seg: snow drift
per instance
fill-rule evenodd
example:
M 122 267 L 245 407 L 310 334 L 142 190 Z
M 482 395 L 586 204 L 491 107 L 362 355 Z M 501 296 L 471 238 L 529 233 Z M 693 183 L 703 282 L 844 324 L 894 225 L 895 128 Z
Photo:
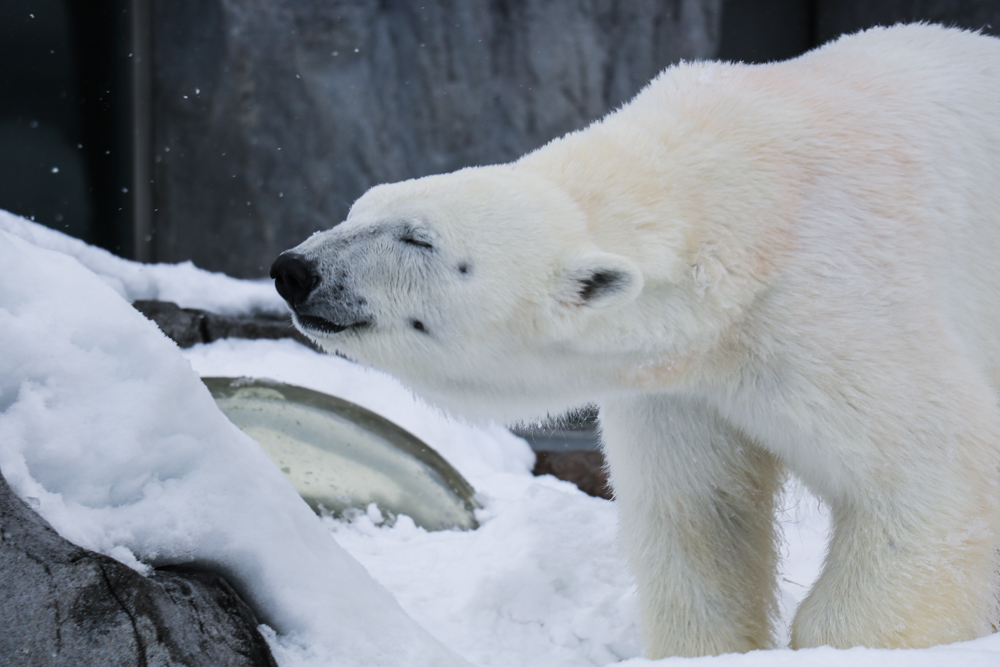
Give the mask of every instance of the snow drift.
M 190 563 L 222 572 L 264 620 L 279 632 L 308 643 L 327 660 L 338 665 L 460 665 L 465 663 L 430 637 L 401 610 L 391 595 L 342 549 L 257 445 L 226 419 L 176 346 L 105 283 L 71 257 L 42 249 L 0 231 L 0 387 L 0 468 L 11 487 L 68 540 L 145 570 L 151 565 Z

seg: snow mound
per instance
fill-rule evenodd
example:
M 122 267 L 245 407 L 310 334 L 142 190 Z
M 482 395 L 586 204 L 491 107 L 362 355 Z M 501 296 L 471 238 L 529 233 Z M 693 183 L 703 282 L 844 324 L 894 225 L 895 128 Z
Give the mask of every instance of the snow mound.
M 0 439 L 0 469 L 12 488 L 64 537 L 79 545 L 109 555 L 143 572 L 153 565 L 191 563 L 223 573 L 264 621 L 284 636 L 276 646 L 306 645 L 313 664 L 431 666 L 466 664 L 410 620 L 387 591 L 335 542 L 333 536 L 256 444 L 226 419 L 176 346 L 107 284 L 65 253 L 51 252 L 0 230 Z
M 54 230 L 4 211 L 0 209 L 0 229 L 40 247 L 73 257 L 103 280 L 129 302 L 140 300 L 158 300 L 174 302 L 182 307 L 200 309 L 228 315 L 251 313 L 287 314 L 287 310 L 283 301 L 276 293 L 270 280 L 251 281 L 235 279 L 220 273 L 209 272 L 196 267 L 190 262 L 175 264 L 145 264 L 129 261 Z

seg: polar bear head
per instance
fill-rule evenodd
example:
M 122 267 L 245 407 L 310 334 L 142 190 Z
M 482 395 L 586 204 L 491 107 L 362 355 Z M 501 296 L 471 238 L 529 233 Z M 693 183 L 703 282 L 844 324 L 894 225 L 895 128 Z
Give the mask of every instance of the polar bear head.
M 521 419 L 585 403 L 610 363 L 608 338 L 615 336 L 616 315 L 635 301 L 643 289 L 643 274 L 629 258 L 600 250 L 590 241 L 585 218 L 572 199 L 559 188 L 507 165 L 476 168 L 376 187 L 357 200 L 344 223 L 315 235 L 276 259 L 271 274 L 292 311 L 295 324 L 321 346 L 395 375 L 432 401 L 466 415 Z

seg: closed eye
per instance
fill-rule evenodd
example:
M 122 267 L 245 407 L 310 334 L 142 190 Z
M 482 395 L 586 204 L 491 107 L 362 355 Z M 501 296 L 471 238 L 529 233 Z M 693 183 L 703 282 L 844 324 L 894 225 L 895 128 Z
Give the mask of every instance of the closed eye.
M 415 246 L 427 249 L 433 249 L 433 245 L 425 241 L 415 238 L 411 236 L 403 236 L 400 240 L 404 243 Z
M 421 248 L 425 250 L 433 250 L 434 246 L 431 242 L 431 236 L 428 231 L 416 226 L 405 225 L 400 231 L 400 236 L 399 240 L 403 243 Z

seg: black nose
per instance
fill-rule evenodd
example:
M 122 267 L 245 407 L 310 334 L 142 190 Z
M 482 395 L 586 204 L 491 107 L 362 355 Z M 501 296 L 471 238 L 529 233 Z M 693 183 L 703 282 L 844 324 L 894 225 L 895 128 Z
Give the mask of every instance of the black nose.
M 311 264 L 302 255 L 291 252 L 284 252 L 275 260 L 270 269 L 270 277 L 274 279 L 277 292 L 293 307 L 303 303 L 319 282 L 320 278 Z

